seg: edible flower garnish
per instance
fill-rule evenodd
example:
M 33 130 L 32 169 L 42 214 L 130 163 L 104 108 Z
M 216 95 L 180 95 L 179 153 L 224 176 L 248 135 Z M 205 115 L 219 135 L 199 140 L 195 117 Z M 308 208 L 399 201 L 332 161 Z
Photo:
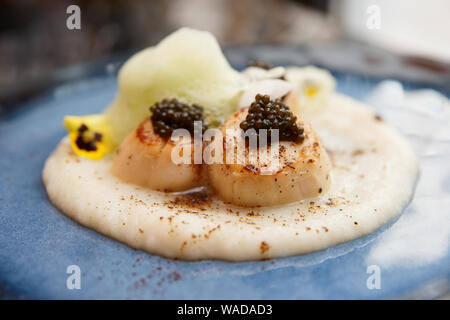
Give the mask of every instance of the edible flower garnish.
M 72 148 L 77 155 L 94 160 L 98 160 L 104 157 L 108 153 L 112 151 L 114 147 L 111 141 L 111 128 L 106 116 L 102 114 L 93 114 L 95 115 L 79 116 L 66 116 L 64 119 L 64 125 L 69 134 L 70 141 Z
M 266 63 L 258 62 L 259 63 L 254 63 L 242 71 L 242 93 L 239 102 L 239 107 L 247 107 L 253 102 L 256 94 L 267 95 L 273 100 L 281 98 L 294 89 L 293 85 L 286 81 L 285 82 L 284 76 L 286 71 L 284 67 L 272 67 Z
M 335 88 L 336 82 L 332 75 L 327 70 L 321 69 L 311 66 L 305 67 L 287 67 L 286 70 L 285 79 L 293 85 L 299 97 L 299 102 L 301 107 L 301 111 L 313 111 L 321 109 L 327 105 L 329 97 Z
M 281 66 L 268 69 L 266 69 L 254 66 L 250 66 L 245 69 L 242 73 L 247 81 L 257 81 L 269 79 L 282 79 L 286 71 L 284 67 Z

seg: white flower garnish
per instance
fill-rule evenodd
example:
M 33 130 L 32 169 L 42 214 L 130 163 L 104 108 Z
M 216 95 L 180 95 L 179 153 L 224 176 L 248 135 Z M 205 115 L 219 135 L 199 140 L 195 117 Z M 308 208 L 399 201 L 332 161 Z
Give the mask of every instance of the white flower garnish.
M 321 69 L 311 66 L 305 67 L 287 67 L 286 72 L 284 76 L 286 80 L 292 84 L 298 95 L 300 106 L 300 110 L 306 112 L 318 110 L 326 106 L 330 95 L 335 90 L 336 82 L 332 75 L 327 70 Z
M 276 79 L 280 78 L 284 75 L 286 71 L 284 67 L 279 66 L 268 70 L 262 68 L 256 67 L 251 66 L 242 71 L 242 73 L 247 80 L 251 81 L 255 81 L 269 79 Z
M 335 88 L 336 82 L 331 73 L 326 70 L 312 66 L 300 67 L 276 67 L 268 70 L 261 68 L 251 66 L 242 71 L 243 85 L 243 92 L 239 104 L 240 107 L 249 106 L 256 94 L 267 94 L 273 99 L 277 99 L 282 97 L 292 90 L 296 92 L 298 96 L 300 108 L 301 112 L 308 112 L 323 109 L 328 103 L 329 97 Z
M 243 86 L 242 84 L 243 91 L 239 103 L 239 107 L 247 107 L 254 101 L 257 94 L 268 95 L 273 100 L 281 98 L 293 89 L 293 85 L 286 81 L 279 79 L 285 75 L 286 69 L 283 67 L 276 67 L 268 70 L 261 68 L 251 66 L 242 71 L 243 81 Z
M 239 107 L 245 107 L 250 106 L 253 101 L 255 101 L 255 96 L 258 94 L 265 95 L 269 95 L 272 100 L 274 100 L 282 97 L 292 90 L 293 90 L 292 84 L 286 81 L 278 79 L 265 79 L 251 82 L 247 84 L 246 88 L 241 97 L 239 103 Z

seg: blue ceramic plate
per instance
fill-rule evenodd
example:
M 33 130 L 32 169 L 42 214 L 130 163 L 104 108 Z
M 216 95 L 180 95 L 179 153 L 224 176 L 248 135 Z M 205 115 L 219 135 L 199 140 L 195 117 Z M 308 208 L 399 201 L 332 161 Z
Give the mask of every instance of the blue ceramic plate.
M 437 293 L 417 289 L 439 286 L 439 294 L 448 290 L 450 257 L 448 253 L 420 266 L 412 264 L 381 268 L 381 289 L 369 289 L 367 285 L 368 274 L 366 258 L 377 241 L 391 224 L 369 236 L 322 251 L 305 255 L 259 262 L 232 263 L 217 261 L 187 262 L 170 260 L 135 250 L 79 225 L 62 214 L 48 201 L 41 179 L 41 172 L 45 160 L 65 133 L 61 122 L 65 114 L 86 114 L 100 111 L 113 100 L 117 89 L 115 75 L 101 74 L 60 86 L 6 113 L 0 121 L 0 298 L 79 299 L 139 298 L 150 299 L 310 299 L 392 298 L 410 296 L 424 291 L 427 298 Z M 338 91 L 362 100 L 380 80 L 336 71 Z M 71 290 L 66 287 L 67 269 L 71 265 L 78 265 L 81 271 L 81 290 Z M 441 200 L 450 194 L 450 161 L 439 160 L 432 165 L 441 166 L 447 175 L 447 184 L 442 186 Z M 414 201 L 412 206 L 403 215 L 414 214 Z M 416 89 L 422 86 L 409 83 L 407 87 Z M 276 63 L 283 63 L 281 56 Z M 448 245 L 448 240 L 441 245 Z

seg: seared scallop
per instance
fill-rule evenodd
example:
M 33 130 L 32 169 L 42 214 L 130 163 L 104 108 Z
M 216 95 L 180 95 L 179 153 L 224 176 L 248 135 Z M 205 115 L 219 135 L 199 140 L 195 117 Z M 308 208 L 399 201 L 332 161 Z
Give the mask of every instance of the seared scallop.
M 285 95 L 282 101 L 284 104 L 288 106 L 293 113 L 298 116 L 300 115 L 300 108 L 299 99 L 297 94 L 295 91 L 291 91 Z
M 236 111 L 222 127 L 222 133 L 224 137 L 223 149 L 224 159 L 224 164 L 212 164 L 208 166 L 208 175 L 209 181 L 216 193 L 223 201 L 244 206 L 268 206 L 288 203 L 318 196 L 326 192 L 330 185 L 330 176 L 331 166 L 329 158 L 318 138 L 309 125 L 298 119 L 296 123 L 304 128 L 304 138 L 302 142 L 286 141 L 273 142 L 266 145 L 266 153 L 255 161 L 253 150 L 245 142 L 240 125 L 246 118 L 249 107 Z M 238 147 L 245 145 L 244 157 L 238 158 Z M 257 149 L 260 153 L 262 147 L 258 145 Z
M 170 138 L 166 139 L 161 137 L 155 133 L 151 120 L 147 120 L 140 124 L 138 128 L 126 137 L 120 146 L 114 159 L 111 169 L 112 173 L 123 181 L 162 191 L 169 192 L 181 191 L 193 188 L 202 184 L 202 169 L 201 164 L 195 164 L 192 158 L 193 154 L 190 155 L 192 161 L 188 163 L 180 163 L 177 161 L 173 161 L 173 153 L 179 150 L 190 150 L 194 152 L 193 140 L 187 143 L 192 144 L 190 148 L 184 148 L 179 144 L 186 143 L 181 140 L 177 142 L 172 141 Z

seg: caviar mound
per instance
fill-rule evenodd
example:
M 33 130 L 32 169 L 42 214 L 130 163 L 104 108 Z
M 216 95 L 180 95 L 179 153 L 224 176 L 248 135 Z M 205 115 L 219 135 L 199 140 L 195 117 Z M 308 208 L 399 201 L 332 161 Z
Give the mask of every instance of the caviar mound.
M 268 95 L 263 95 L 257 94 L 254 101 L 251 105 L 245 120 L 240 123 L 240 128 L 245 131 L 252 129 L 254 129 L 257 134 L 260 129 L 267 129 L 267 138 L 271 138 L 271 130 L 275 129 L 279 129 L 279 139 L 283 141 L 292 141 L 298 143 L 302 143 L 304 140 L 304 128 L 296 123 L 297 118 L 285 104 L 278 100 L 272 101 Z
M 202 107 L 195 104 L 190 105 L 180 102 L 176 99 L 165 99 L 149 107 L 152 114 L 150 118 L 152 122 L 155 131 L 161 138 L 167 138 L 171 136 L 174 129 L 187 129 L 192 135 L 195 129 L 194 121 L 201 121 L 201 129 L 203 133 L 206 128 L 203 111 Z

